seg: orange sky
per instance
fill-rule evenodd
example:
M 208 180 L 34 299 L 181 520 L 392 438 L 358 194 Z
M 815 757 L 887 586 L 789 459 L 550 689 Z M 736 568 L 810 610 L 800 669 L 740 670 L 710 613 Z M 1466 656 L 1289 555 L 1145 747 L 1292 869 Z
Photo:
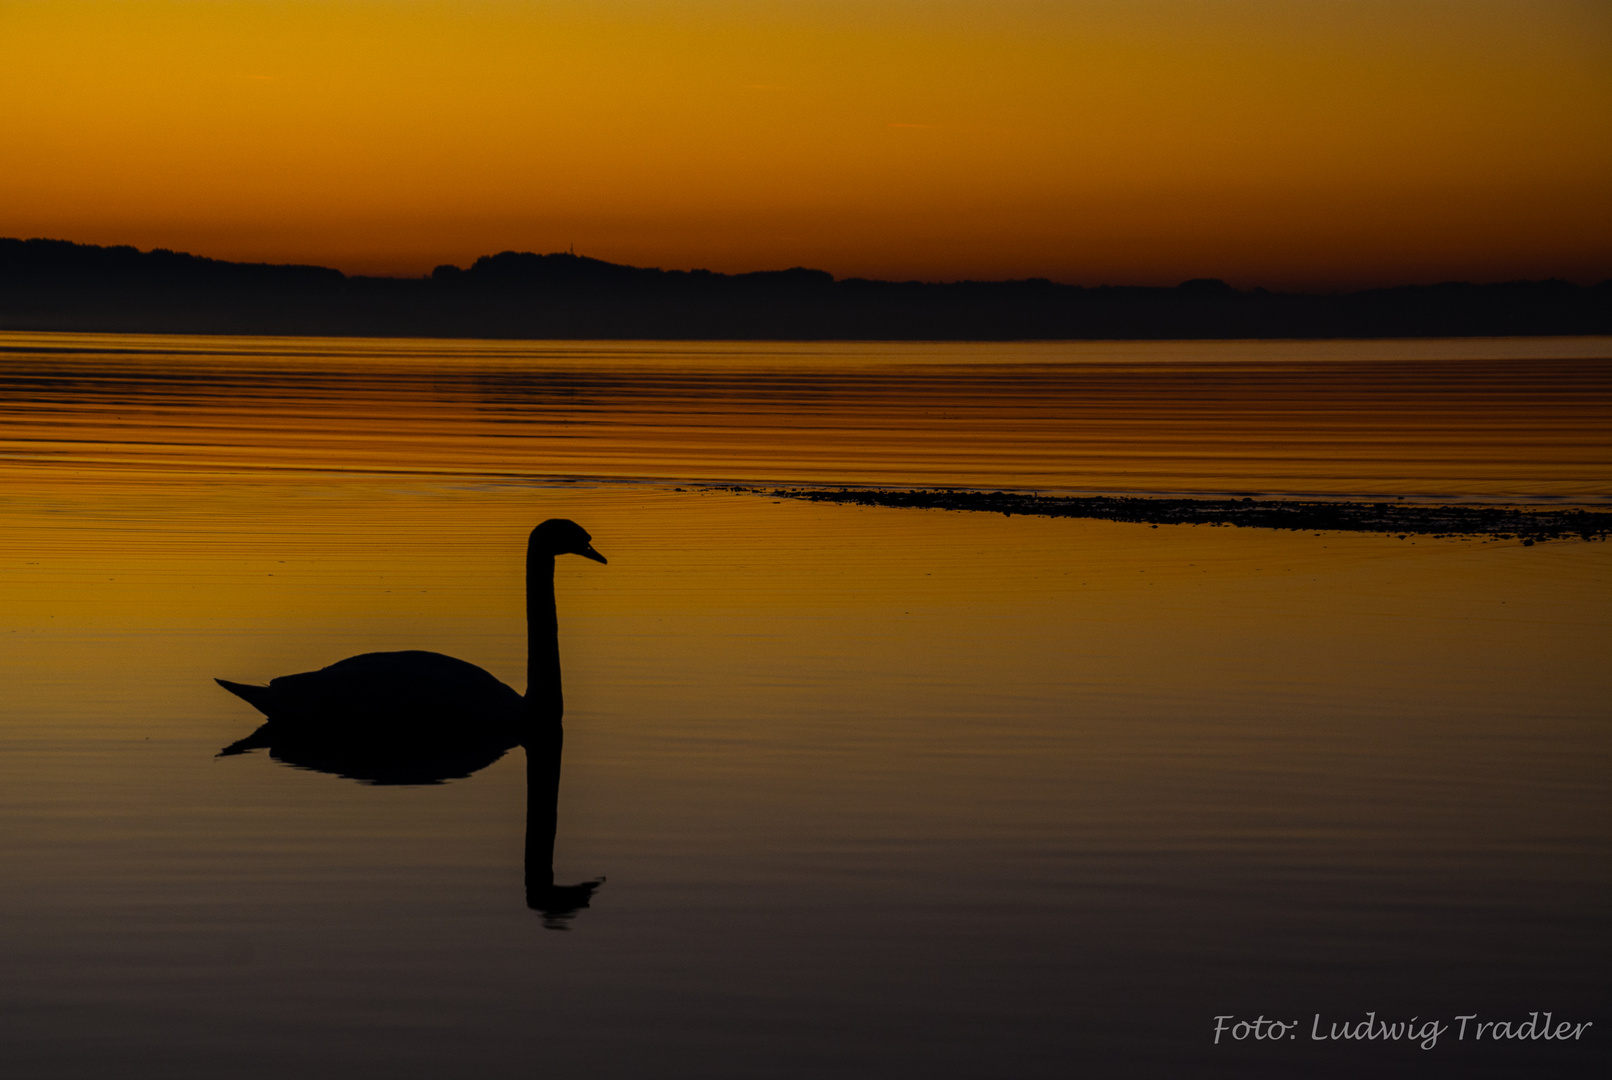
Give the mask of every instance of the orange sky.
M 414 274 L 502 249 L 566 250 L 639 265 L 744 270 L 806 264 L 844 275 L 929 278 L 1046 276 L 1075 283 L 1163 283 L 1214 275 L 1241 285 L 1329 287 L 1436 280 L 1558 276 L 1587 282 L 1612 276 L 1612 3 L 1556 0 L 615 0 L 148 0 L 0 0 L 0 234 L 169 247 L 227 258 L 317 262 L 356 272 Z

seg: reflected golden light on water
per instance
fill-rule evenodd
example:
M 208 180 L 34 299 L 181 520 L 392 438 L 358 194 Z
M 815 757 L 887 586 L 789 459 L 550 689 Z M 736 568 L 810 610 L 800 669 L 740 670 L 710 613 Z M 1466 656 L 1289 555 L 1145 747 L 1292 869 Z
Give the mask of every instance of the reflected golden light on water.
M 1605 362 L 1582 356 L 1472 359 L 1126 357 L 1024 364 L 1024 351 L 751 356 L 568 355 L 530 347 L 326 342 L 286 356 L 264 341 L 173 342 L 158 356 L 147 338 L 86 341 L 59 335 L 0 360 L 0 806 L 0 1046 L 43 1077 L 133 1060 L 162 1075 L 347 1076 L 358 1059 L 400 1076 L 528 1076 L 535 1063 L 610 1077 L 771 1075 L 820 1051 L 822 1024 L 836 1023 L 835 1075 L 886 1075 L 1063 1077 L 1076 1057 L 1112 1074 L 1191 1075 L 1203 1065 L 1202 1019 L 1229 1008 L 1515 1012 L 1518 986 L 1542 988 L 1558 1011 L 1593 1009 L 1604 959 L 1609 590 L 1607 546 L 1264 531 L 828 505 L 730 491 L 713 482 L 734 476 L 810 475 L 861 459 L 867 478 L 923 483 L 949 441 L 980 479 L 1018 486 L 1110 483 L 1143 461 L 1171 487 L 1404 485 L 1478 500 L 1509 489 L 1593 504 L 1605 497 Z M 609 877 L 570 935 L 548 934 L 521 902 L 525 767 L 518 754 L 440 788 L 369 788 L 253 755 L 214 759 L 259 718 L 211 680 L 258 682 L 371 650 L 440 650 L 524 687 L 523 553 L 527 530 L 554 515 L 583 523 L 610 565 L 562 557 L 556 570 L 568 715 L 556 866 L 562 880 Z M 1305 1047 L 1288 1060 L 1306 1075 L 1359 1075 Z M 1212 470 L 1192 457 L 1204 445 L 1230 449 Z M 1085 441 L 1039 438 L 1079 420 Z M 1294 439 L 1284 473 L 1267 450 Z M 262 1045 L 265 1023 L 298 1036 Z
M 1380 342 L 1059 343 L 1018 345 L 612 345 L 312 339 L 179 339 L 130 335 L 0 335 L 10 355 L 0 374 L 0 464 L 23 489 L 65 465 L 78 475 L 159 472 L 214 479 L 262 472 L 345 473 L 482 480 L 553 477 L 1007 487 L 1118 493 L 1306 494 L 1509 502 L 1602 500 L 1611 495 L 1612 437 L 1605 422 L 1612 393 L 1607 339 Z
M 854 629 L 869 677 L 919 648 L 966 662 L 976 678 L 1029 666 L 1122 699 L 1138 687 L 1146 701 L 1226 693 L 1302 643 L 1286 639 L 1296 626 L 1328 648 L 1305 653 L 1295 694 L 1340 693 L 1356 664 L 1389 665 L 1393 651 L 1500 648 L 1484 635 L 1513 625 L 1525 607 L 1559 629 L 1549 636 L 1506 639 L 1505 679 L 1526 681 L 1547 698 L 1577 680 L 1546 678 L 1546 672 L 1591 668 L 1604 626 L 1598 582 L 1602 559 L 1598 545 L 1557 544 L 1545 558 L 1514 543 L 1190 527 L 819 506 L 730 493 L 645 487 L 482 485 L 472 489 L 238 485 L 201 527 L 156 493 L 102 493 L 93 525 L 51 508 L 7 515 L 4 622 L 13 631 L 246 633 L 268 656 L 240 655 L 249 669 L 216 673 L 249 681 L 325 664 L 351 652 L 414 646 L 468 657 L 517 687 L 524 686 L 523 561 L 525 531 L 546 516 L 583 520 L 612 561 L 608 569 L 562 559 L 558 582 L 574 678 L 587 680 L 578 664 L 603 664 L 610 684 L 634 685 L 662 666 L 651 655 L 613 656 L 607 628 L 624 622 L 695 664 L 724 666 L 726 625 L 844 661 L 845 641 L 816 645 L 805 625 L 816 619 Z M 1443 655 L 1384 691 L 1418 697 L 1457 694 L 1472 664 Z M 802 656 L 755 661 L 785 681 Z M 893 620 L 875 635 L 860 620 Z M 1523 574 L 1527 587 L 1502 584 Z

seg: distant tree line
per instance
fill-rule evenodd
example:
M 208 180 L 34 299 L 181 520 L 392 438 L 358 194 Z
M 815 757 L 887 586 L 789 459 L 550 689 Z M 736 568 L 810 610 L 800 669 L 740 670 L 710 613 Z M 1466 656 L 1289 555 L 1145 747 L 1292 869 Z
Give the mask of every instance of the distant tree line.
M 940 283 L 842 279 L 809 268 L 736 274 L 637 268 L 569 254 L 502 253 L 480 258 L 468 269 L 442 265 L 423 279 L 351 276 L 323 267 L 228 262 L 169 251 L 83 245 L 63 241 L 0 239 L 0 329 L 517 338 L 868 340 L 964 340 L 1393 337 L 1612 334 L 1612 281 L 1584 287 L 1559 280 L 1393 287 L 1340 294 L 1302 294 L 1237 289 L 1208 278 L 1172 287 L 1074 286 L 1039 280 Z

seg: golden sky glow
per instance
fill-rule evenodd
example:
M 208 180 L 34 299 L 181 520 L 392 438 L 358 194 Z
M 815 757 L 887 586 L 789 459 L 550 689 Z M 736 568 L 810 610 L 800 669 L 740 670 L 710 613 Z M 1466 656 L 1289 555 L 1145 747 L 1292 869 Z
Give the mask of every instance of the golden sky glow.
M 169 247 L 228 258 L 318 262 L 352 271 L 413 274 L 501 249 L 565 250 L 633 264 L 742 270 L 809 264 L 843 275 L 939 278 L 1044 276 L 1077 283 L 1162 283 L 1215 275 L 1242 285 L 1321 287 L 1463 278 L 1612 277 L 1612 4 L 1547 0 L 1234 0 L 1087 2 L 1004 0 L 732 0 L 160 2 L 0 2 L 0 234 Z

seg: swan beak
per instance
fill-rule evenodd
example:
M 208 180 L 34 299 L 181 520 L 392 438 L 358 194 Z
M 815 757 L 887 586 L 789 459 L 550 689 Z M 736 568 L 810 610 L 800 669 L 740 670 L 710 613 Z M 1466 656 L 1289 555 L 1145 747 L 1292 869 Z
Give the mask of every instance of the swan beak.
M 575 553 L 584 557 L 602 564 L 607 564 L 607 560 L 605 556 L 596 551 L 590 544 L 586 544 L 579 550 Z

